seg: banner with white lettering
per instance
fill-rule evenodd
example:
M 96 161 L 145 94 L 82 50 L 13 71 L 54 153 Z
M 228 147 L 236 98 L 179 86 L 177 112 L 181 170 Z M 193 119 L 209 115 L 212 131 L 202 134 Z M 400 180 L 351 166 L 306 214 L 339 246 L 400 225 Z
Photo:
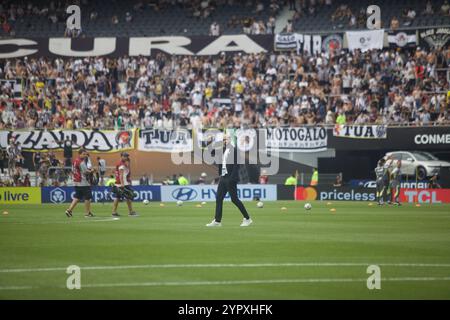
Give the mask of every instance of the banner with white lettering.
M 288 51 L 293 50 L 297 50 L 297 43 L 296 34 L 292 33 L 287 33 L 285 34 L 276 34 L 274 38 L 274 49 L 277 51 L 282 51 L 286 50 Z
M 350 51 L 355 51 L 353 50 L 359 49 L 363 52 L 374 49 L 382 49 L 383 47 L 384 33 L 384 29 L 380 29 L 378 30 L 374 30 L 352 31 L 346 31 L 346 35 L 348 43 L 348 47 Z
M 316 35 L 293 33 L 288 34 L 279 34 L 275 35 L 274 42 L 274 49 L 277 51 L 291 51 L 296 50 L 297 53 L 305 53 L 314 54 L 322 52 L 322 35 Z
M 419 31 L 420 45 L 426 45 L 430 48 L 435 49 L 440 49 L 446 46 L 450 39 L 450 27 L 444 27 L 440 28 L 437 28 L 422 30 Z
M 285 128 L 268 128 L 266 134 L 266 148 L 274 150 L 290 152 L 314 152 L 327 150 L 327 130 L 322 127 L 299 127 L 291 128 L 287 127 Z
M 302 34 L 297 34 L 296 38 L 297 42 L 297 52 L 298 54 L 302 53 L 313 54 L 320 53 L 322 49 L 322 36 L 318 35 Z
M 68 137 L 73 143 L 73 149 L 77 149 L 81 147 L 85 148 L 88 152 L 119 152 L 134 149 L 135 139 L 135 129 L 117 131 L 101 130 L 29 130 L 7 131 L 0 131 L 0 146 L 5 149 L 13 138 L 17 142 L 19 142 L 23 151 L 40 152 L 62 150 L 64 146 L 64 142 Z
M 346 150 L 380 150 L 386 152 L 386 150 L 410 150 L 439 151 L 445 151 L 450 150 L 450 133 L 448 126 L 422 126 L 390 127 L 386 126 L 386 138 L 374 138 L 346 139 L 341 136 L 345 135 L 345 131 L 338 134 L 334 132 L 335 128 L 334 126 L 328 129 L 328 146 L 326 147 L 341 151 Z M 351 132 L 350 136 L 365 134 L 364 131 L 362 133 Z M 376 130 L 372 130 L 376 136 Z
M 193 149 L 193 141 L 191 131 L 186 129 L 178 129 L 174 130 L 170 129 L 144 129 L 140 130 L 139 129 L 138 148 L 139 151 L 158 152 L 191 152 Z
M 223 35 L 218 37 L 210 36 L 168 36 L 146 37 L 108 37 L 86 38 L 66 38 L 62 37 L 48 38 L 13 38 L 0 40 L 0 59 L 20 58 L 25 56 L 66 57 L 92 57 L 103 56 L 120 57 L 125 55 L 132 56 L 155 56 L 161 53 L 171 55 L 196 56 L 216 56 L 223 52 L 231 54 L 242 52 L 248 54 L 273 51 L 274 35 L 250 35 L 240 34 L 238 35 Z
M 387 130 L 386 126 L 382 125 L 342 125 L 336 124 L 333 131 L 333 136 L 340 137 L 348 138 L 367 139 L 387 139 Z

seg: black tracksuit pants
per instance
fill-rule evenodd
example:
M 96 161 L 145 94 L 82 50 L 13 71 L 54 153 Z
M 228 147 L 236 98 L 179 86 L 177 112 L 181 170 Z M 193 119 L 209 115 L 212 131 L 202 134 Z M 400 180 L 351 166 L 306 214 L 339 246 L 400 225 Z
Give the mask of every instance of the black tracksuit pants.
M 215 222 L 221 222 L 222 218 L 223 202 L 227 192 L 230 194 L 231 200 L 236 207 L 238 207 L 244 218 L 249 219 L 249 215 L 246 209 L 241 201 L 238 197 L 237 192 L 237 181 L 231 179 L 225 175 L 220 178 L 218 185 L 216 196 L 216 201 Z

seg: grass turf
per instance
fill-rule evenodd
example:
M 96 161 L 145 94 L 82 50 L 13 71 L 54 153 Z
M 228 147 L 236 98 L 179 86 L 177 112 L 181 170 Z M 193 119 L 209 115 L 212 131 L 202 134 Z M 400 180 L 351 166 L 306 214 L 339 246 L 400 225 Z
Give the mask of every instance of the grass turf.
M 161 207 L 159 203 L 135 204 L 141 217 L 133 218 L 124 216 L 117 220 L 110 220 L 110 205 L 94 205 L 95 219 L 83 218 L 83 207 L 76 208 L 73 218 L 69 219 L 64 215 L 65 205 L 18 205 L 0 208 L 0 213 L 6 210 L 10 213 L 0 215 L 0 299 L 261 299 L 450 299 L 450 205 L 423 205 L 419 207 L 409 204 L 398 207 L 380 207 L 363 202 L 314 202 L 312 211 L 304 211 L 302 202 L 279 201 L 266 203 L 263 209 L 257 209 L 255 203 L 246 203 L 255 223 L 249 228 L 238 227 L 242 217 L 229 202 L 224 205 L 223 228 L 205 228 L 212 218 L 214 202 L 197 209 L 198 203 L 185 203 L 181 208 L 170 202 Z M 376 263 L 381 267 L 381 290 L 367 290 L 367 266 Z M 69 290 L 65 287 L 68 275 L 65 269 L 70 265 L 81 266 L 81 290 Z

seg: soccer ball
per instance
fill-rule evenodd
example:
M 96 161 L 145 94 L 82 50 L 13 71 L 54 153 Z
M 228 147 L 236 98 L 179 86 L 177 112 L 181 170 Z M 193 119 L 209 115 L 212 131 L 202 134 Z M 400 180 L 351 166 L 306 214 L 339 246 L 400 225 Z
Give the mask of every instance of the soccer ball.
M 177 206 L 182 206 L 183 205 L 183 201 L 179 200 L 176 202 Z
M 310 203 L 306 203 L 304 206 L 305 210 L 310 210 L 312 207 Z
M 150 204 L 149 203 L 149 200 L 145 199 L 144 201 L 143 199 L 143 204 L 146 205 Z
M 259 208 L 263 208 L 264 205 L 263 202 L 259 201 L 258 203 L 257 201 L 257 207 Z

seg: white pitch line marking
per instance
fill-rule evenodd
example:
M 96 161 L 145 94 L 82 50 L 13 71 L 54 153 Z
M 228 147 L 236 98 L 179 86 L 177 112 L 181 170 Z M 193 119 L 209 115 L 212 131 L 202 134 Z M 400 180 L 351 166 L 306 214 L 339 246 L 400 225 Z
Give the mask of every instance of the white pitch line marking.
M 233 264 L 159 264 L 137 265 L 122 265 L 100 266 L 91 266 L 79 267 L 83 270 L 113 270 L 136 269 L 150 269 L 199 268 L 246 268 L 269 267 L 365 267 L 374 264 L 381 266 L 394 267 L 417 267 L 450 268 L 450 264 L 430 263 L 349 263 L 329 262 L 317 263 L 311 262 L 313 263 L 255 263 Z M 42 268 L 24 268 L 4 269 L 0 269 L 0 273 L 41 272 L 66 271 L 66 267 L 46 267 Z
M 305 283 L 344 283 L 361 282 L 365 283 L 368 279 L 364 278 L 306 278 L 304 279 L 274 279 L 252 280 L 238 280 L 216 281 L 207 281 L 163 282 L 149 282 L 127 283 L 110 283 L 88 284 L 82 285 L 82 288 L 103 288 L 126 287 L 146 287 L 169 286 L 209 286 L 214 285 L 218 286 L 239 285 L 266 284 L 282 284 Z M 381 281 L 386 282 L 418 282 L 441 281 L 450 281 L 450 277 L 402 277 L 398 278 L 382 278 Z M 24 286 L 0 286 L 0 291 L 13 290 L 21 290 L 40 289 L 40 287 Z M 64 289 L 67 287 L 44 287 L 47 288 L 53 288 Z
M 8 222 L 8 224 L 30 225 L 51 224 L 63 224 L 82 223 L 99 222 L 103 222 L 116 221 L 121 219 L 119 218 L 104 218 L 100 219 L 92 218 L 87 218 L 84 220 L 78 220 L 72 221 L 74 220 L 68 220 L 71 218 L 69 218 L 65 221 L 54 221 L 34 222 Z
M 0 286 L 0 290 L 29 290 L 34 288 L 35 287 L 29 286 Z
M 365 283 L 368 279 L 364 278 L 335 278 L 337 279 L 329 278 L 321 278 L 311 279 L 305 278 L 307 279 L 275 279 L 253 280 L 241 280 L 219 281 L 198 281 L 176 282 L 153 282 L 131 283 L 120 283 L 90 284 L 81 286 L 87 288 L 95 288 L 118 287 L 130 287 L 137 286 L 135 287 L 158 286 L 198 286 L 221 285 L 236 285 L 259 284 L 279 284 L 302 283 L 324 283 L 361 282 Z M 406 282 L 415 281 L 450 281 L 450 277 L 409 277 L 405 278 L 382 278 L 381 281 L 402 281 Z

